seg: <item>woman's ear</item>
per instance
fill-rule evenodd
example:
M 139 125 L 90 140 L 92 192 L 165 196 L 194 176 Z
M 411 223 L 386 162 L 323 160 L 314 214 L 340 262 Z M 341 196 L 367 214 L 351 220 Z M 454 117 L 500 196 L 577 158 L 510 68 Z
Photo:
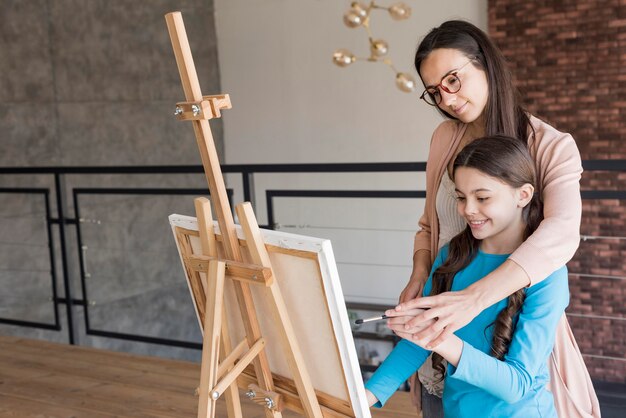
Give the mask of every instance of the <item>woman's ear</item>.
M 518 207 L 522 208 L 528 205 L 532 199 L 534 194 L 534 188 L 531 184 L 527 183 L 518 188 Z

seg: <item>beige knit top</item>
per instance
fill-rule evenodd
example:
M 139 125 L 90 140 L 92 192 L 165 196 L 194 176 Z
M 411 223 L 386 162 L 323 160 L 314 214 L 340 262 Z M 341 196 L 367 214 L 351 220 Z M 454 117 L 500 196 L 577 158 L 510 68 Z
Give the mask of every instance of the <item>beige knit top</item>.
M 436 207 L 439 223 L 439 230 L 438 251 L 446 244 L 450 242 L 452 238 L 464 230 L 466 226 L 466 221 L 458 214 L 455 187 L 455 183 L 451 180 L 447 170 L 445 170 L 436 196 Z

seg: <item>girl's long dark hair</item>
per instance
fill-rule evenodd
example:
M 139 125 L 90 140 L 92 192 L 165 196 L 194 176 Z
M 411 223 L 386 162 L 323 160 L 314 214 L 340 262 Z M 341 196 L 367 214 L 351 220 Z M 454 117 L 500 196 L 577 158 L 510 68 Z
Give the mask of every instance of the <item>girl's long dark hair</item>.
M 458 50 L 471 59 L 474 66 L 485 71 L 487 77 L 489 90 L 487 104 L 484 111 L 485 119 L 485 136 L 498 135 L 506 135 L 527 143 L 529 135 L 534 132 L 528 114 L 524 109 L 519 91 L 514 85 L 511 73 L 501 52 L 484 32 L 469 22 L 457 20 L 450 20 L 431 30 L 419 44 L 415 57 L 415 67 L 421 78 L 420 66 L 433 50 L 445 48 Z M 456 119 L 451 115 L 437 107 L 444 116 L 451 119 Z
M 474 140 L 459 153 L 454 162 L 453 173 L 460 167 L 474 168 L 487 175 L 503 182 L 514 188 L 518 188 L 526 184 L 531 184 L 537 191 L 537 178 L 534 163 L 525 144 L 514 138 L 499 135 L 495 135 Z M 432 295 L 450 291 L 455 274 L 468 266 L 477 254 L 481 241 L 474 238 L 469 227 L 466 229 L 450 241 L 448 257 L 442 265 L 434 271 L 432 278 Z M 517 315 L 523 303 L 525 295 L 524 288 L 509 296 L 506 308 L 501 311 L 494 322 L 494 330 L 491 351 L 491 355 L 502 360 L 508 350 L 516 324 Z M 527 238 L 537 229 L 543 218 L 543 209 L 539 194 L 535 192 L 530 203 L 525 206 L 522 213 L 526 226 L 523 239 Z M 445 374 L 445 369 L 442 363 L 443 358 L 434 352 L 433 357 L 434 368 L 441 373 L 442 379 Z

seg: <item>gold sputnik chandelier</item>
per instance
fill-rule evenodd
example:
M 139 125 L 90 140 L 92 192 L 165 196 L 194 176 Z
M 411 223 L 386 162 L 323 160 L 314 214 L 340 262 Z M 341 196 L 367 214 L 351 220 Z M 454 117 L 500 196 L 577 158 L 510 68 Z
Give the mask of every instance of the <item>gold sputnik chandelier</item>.
M 411 11 L 410 7 L 403 3 L 395 3 L 388 7 L 384 7 L 376 4 L 375 1 L 371 1 L 367 6 L 359 2 L 352 2 L 350 8 L 344 15 L 343 20 L 346 26 L 350 28 L 355 28 L 362 27 L 366 29 L 369 41 L 370 51 L 370 56 L 365 58 L 357 57 L 346 49 L 339 49 L 334 52 L 333 57 L 333 62 L 340 67 L 345 67 L 358 60 L 373 62 L 381 62 L 389 66 L 394 72 L 396 76 L 396 85 L 401 91 L 409 93 L 414 92 L 416 88 L 416 83 L 413 77 L 407 73 L 399 72 L 393 65 L 391 59 L 387 57 L 389 47 L 387 42 L 382 39 L 374 39 L 370 30 L 370 13 L 375 10 L 387 10 L 392 19 L 397 21 L 407 19 L 411 16 Z

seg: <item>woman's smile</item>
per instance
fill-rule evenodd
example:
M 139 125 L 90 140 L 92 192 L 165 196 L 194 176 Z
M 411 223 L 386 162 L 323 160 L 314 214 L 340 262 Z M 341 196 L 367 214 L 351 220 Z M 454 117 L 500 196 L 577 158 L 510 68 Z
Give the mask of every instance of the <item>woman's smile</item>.
M 457 114 L 455 115 L 460 115 L 464 112 L 467 107 L 468 101 L 466 101 L 460 106 L 452 106 L 451 108 L 453 113 Z

